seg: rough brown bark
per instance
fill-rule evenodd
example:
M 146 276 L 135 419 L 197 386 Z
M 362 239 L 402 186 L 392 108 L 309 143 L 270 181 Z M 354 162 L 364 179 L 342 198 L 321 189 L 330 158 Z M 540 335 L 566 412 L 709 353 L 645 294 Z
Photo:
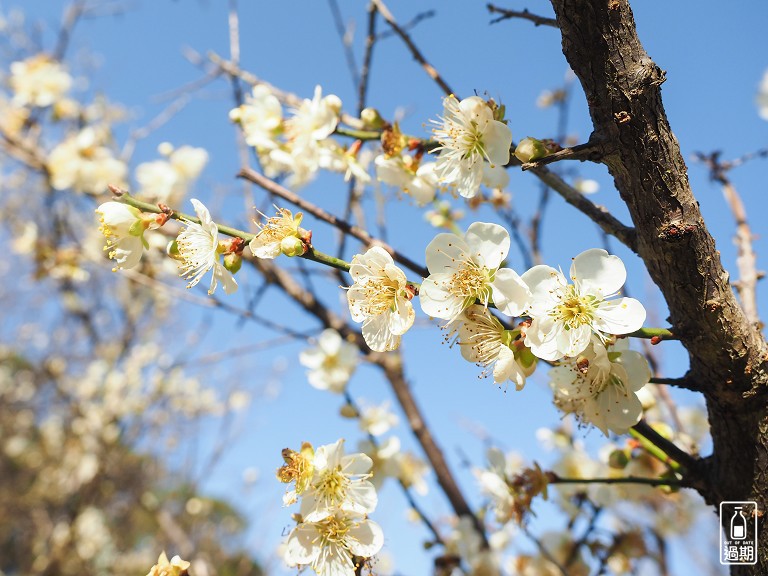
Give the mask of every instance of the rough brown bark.
M 689 184 L 686 166 L 663 109 L 660 87 L 666 75 L 647 55 L 637 35 L 632 12 L 627 0 L 552 0 L 562 37 L 563 52 L 584 88 L 594 128 L 591 141 L 605 150 L 603 158 L 629 211 L 636 229 L 638 253 L 666 299 L 674 332 L 678 334 L 690 357 L 689 378 L 706 398 L 714 446 L 713 453 L 688 472 L 690 482 L 710 504 L 717 506 L 721 500 L 756 500 L 760 511 L 765 512 L 768 496 L 768 414 L 766 410 L 766 344 L 758 328 L 751 324 L 740 309 L 712 237 L 706 227 Z M 758 565 L 734 569 L 733 574 L 768 574 L 768 523 L 759 518 Z

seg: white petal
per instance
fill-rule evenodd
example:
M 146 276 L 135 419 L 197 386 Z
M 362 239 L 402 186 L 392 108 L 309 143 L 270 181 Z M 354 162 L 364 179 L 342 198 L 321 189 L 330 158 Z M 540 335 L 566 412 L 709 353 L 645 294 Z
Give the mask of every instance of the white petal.
M 595 248 L 583 252 L 574 258 L 570 271 L 571 279 L 578 286 L 580 294 L 590 294 L 597 295 L 603 298 L 616 293 L 624 284 L 626 280 L 626 269 L 622 261 L 618 256 L 610 255 L 605 250 Z
M 534 355 L 542 360 L 555 361 L 559 359 L 563 356 L 563 352 L 558 348 L 558 334 L 563 330 L 562 325 L 556 323 L 551 317 L 545 316 L 538 318 L 534 317 L 531 326 L 527 329 L 524 344 L 529 347 Z
M 403 298 L 397 298 L 397 309 L 387 313 L 389 317 L 387 321 L 391 332 L 397 336 L 401 336 L 411 328 L 415 319 L 415 312 L 410 301 Z
M 499 121 L 493 120 L 488 125 L 483 135 L 483 139 L 488 159 L 493 165 L 502 166 L 509 162 L 512 139 L 512 133 L 508 126 Z
M 419 295 L 421 307 L 424 313 L 432 317 L 449 320 L 461 313 L 465 306 L 465 302 L 463 298 L 452 295 L 446 288 L 451 278 L 451 274 L 433 274 L 424 280 L 420 288 Z
M 211 287 L 208 294 L 212 294 L 216 287 L 217 281 L 221 281 L 223 286 L 224 292 L 229 295 L 234 293 L 238 290 L 238 285 L 233 274 L 220 263 L 216 262 L 213 269 L 213 275 Z
M 625 383 L 629 389 L 635 392 L 641 389 L 644 385 L 648 383 L 651 377 L 651 373 L 648 362 L 644 356 L 638 352 L 634 351 L 623 351 L 616 361 L 624 367 L 627 374 L 627 379 Z
M 370 520 L 363 520 L 358 525 L 351 528 L 348 533 L 348 539 L 349 549 L 354 555 L 369 558 L 377 554 L 383 545 L 384 540 L 383 533 L 379 525 Z
M 463 261 L 463 255 L 470 252 L 468 245 L 462 238 L 450 233 L 440 233 L 427 246 L 425 252 L 426 265 L 431 275 L 450 272 L 456 269 L 461 261 Z
M 510 380 L 514 382 L 517 390 L 521 390 L 525 386 L 526 377 L 515 360 L 513 351 L 507 347 L 501 347 L 499 355 L 493 371 L 494 382 L 500 384 Z
M 256 236 L 249 242 L 249 248 L 254 257 L 265 259 L 275 259 L 282 253 L 281 248 L 281 243 L 277 241 L 265 242 L 258 236 Z
M 492 270 L 498 268 L 509 252 L 510 244 L 510 236 L 506 229 L 500 225 L 491 223 L 475 222 L 468 229 L 465 235 L 465 239 L 469 248 L 469 252 L 476 263 L 483 265 Z
M 482 183 L 489 188 L 500 189 L 506 188 L 509 184 L 510 180 L 509 174 L 503 165 L 492 165 L 485 161 L 483 171 L 483 176 Z
M 327 329 L 322 332 L 318 338 L 318 346 L 326 355 L 331 356 L 338 354 L 342 344 L 342 339 L 340 334 L 335 330 L 331 329 Z
M 523 280 L 514 270 L 507 268 L 501 268 L 496 273 L 493 281 L 491 285 L 492 289 L 492 296 L 494 304 L 503 314 L 510 316 L 520 316 L 529 306 L 531 295 L 527 285 Z
M 319 531 L 311 524 L 302 523 L 295 527 L 290 534 L 285 546 L 284 559 L 289 565 L 306 564 L 310 564 L 316 558 L 320 551 L 320 548 L 315 541 Z
M 522 276 L 523 281 L 528 285 L 531 293 L 531 303 L 529 309 L 530 316 L 536 317 L 546 315 L 558 302 L 556 296 L 565 285 L 566 281 L 563 275 L 557 270 L 549 266 L 543 265 L 537 265 L 525 272 Z
M 376 490 L 371 482 L 365 480 L 351 483 L 347 491 L 347 497 L 342 505 L 342 509 L 352 512 L 362 514 L 367 514 L 373 512 L 377 506 L 378 500 Z
M 389 327 L 389 314 L 378 314 L 380 315 L 366 318 L 362 326 L 362 334 L 366 343 L 372 351 L 382 352 L 394 350 L 398 348 L 400 343 L 400 336 L 393 335 Z
M 363 475 L 369 473 L 373 466 L 373 462 L 369 456 L 363 453 L 356 453 L 342 457 L 341 462 L 342 471 L 348 475 Z
M 300 352 L 299 356 L 299 360 L 302 365 L 313 370 L 321 367 L 326 357 L 326 354 L 318 348 L 312 348 Z
M 631 333 L 641 328 L 646 318 L 646 312 L 644 307 L 638 300 L 631 298 L 621 298 L 614 300 L 601 302 L 598 306 L 596 316 L 594 323 L 595 328 L 605 333 L 619 335 Z
M 566 330 L 560 331 L 557 338 L 557 342 L 558 348 L 562 354 L 568 357 L 574 357 L 582 353 L 590 343 L 592 332 L 588 325 L 583 325 Z

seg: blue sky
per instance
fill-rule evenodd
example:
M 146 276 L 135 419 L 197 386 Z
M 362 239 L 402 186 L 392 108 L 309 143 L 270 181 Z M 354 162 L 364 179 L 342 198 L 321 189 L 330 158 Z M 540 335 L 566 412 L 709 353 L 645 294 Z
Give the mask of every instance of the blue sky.
M 640 36 L 650 56 L 668 73 L 662 92 L 667 113 L 689 165 L 691 182 L 727 267 L 734 271 L 733 224 L 718 187 L 709 183 L 705 168 L 689 161 L 694 151 L 722 150 L 727 159 L 765 147 L 768 125 L 757 116 L 753 98 L 767 64 L 765 32 L 768 3 L 755 0 L 739 3 L 738 11 L 726 11 L 721 2 L 636 2 L 635 13 Z M 437 13 L 414 28 L 413 39 L 459 95 L 486 94 L 504 102 L 514 138 L 555 136 L 555 112 L 536 108 L 535 101 L 542 90 L 560 87 L 567 71 L 557 31 L 514 20 L 492 25 L 483 3 L 390 1 L 389 7 L 401 23 L 428 9 Z M 354 423 L 337 418 L 339 399 L 310 388 L 296 359 L 301 346 L 289 344 L 202 371 L 199 376 L 216 381 L 233 372 L 254 390 L 278 382 L 276 396 L 256 399 L 231 450 L 208 481 L 210 491 L 235 495 L 253 515 L 256 553 L 268 553 L 290 521 L 290 512 L 279 506 L 282 487 L 272 480 L 272 472 L 280 463 L 280 449 L 308 440 L 321 445 L 345 436 L 351 448 L 360 436 Z M 101 64 L 90 76 L 90 90 L 103 91 L 129 108 L 133 119 L 118 131 L 118 139 L 155 116 L 169 103 L 161 96 L 199 78 L 202 73 L 183 58 L 182 49 L 229 55 L 226 3 L 221 0 L 134 0 L 124 14 L 80 22 L 69 55 L 98 54 Z M 558 422 L 542 377 L 536 378 L 521 392 L 504 392 L 477 377 L 477 371 L 441 342 L 440 332 L 422 316 L 418 327 L 408 334 L 404 346 L 409 380 L 434 432 L 475 503 L 479 502 L 463 459 L 483 463 L 483 444 L 467 430 L 478 424 L 505 447 L 546 462 L 535 442 L 535 430 Z M 355 93 L 327 1 L 263 2 L 240 1 L 241 66 L 281 88 L 309 98 L 316 84 L 341 97 L 348 112 L 355 108 Z M 212 157 L 194 193 L 209 204 L 216 218 L 245 227 L 250 219 L 233 176 L 240 168 L 233 127 L 226 118 L 232 102 L 229 84 L 220 80 L 197 92 L 183 110 L 137 146 L 133 164 L 156 158 L 156 145 L 162 141 L 206 147 Z M 376 45 L 369 102 L 390 119 L 397 109 L 404 109 L 403 129 L 414 134 L 426 134 L 425 122 L 441 113 L 441 91 L 422 71 L 397 38 L 390 37 Z M 567 268 L 573 255 L 602 243 L 591 224 L 553 196 L 544 226 L 546 263 Z M 403 529 L 403 499 L 390 485 L 375 516 L 387 531 L 387 547 L 398 557 L 403 574 L 421 574 L 429 570 L 428 556 L 415 553 L 413 542 L 426 535 L 421 528 Z M 204 355 L 227 347 L 227 342 L 254 343 L 271 336 L 253 325 L 187 307 L 191 327 L 207 325 L 205 337 L 187 356 Z M 390 198 L 386 210 L 390 242 L 419 261 L 434 231 L 423 224 L 421 209 Z M 766 161 L 754 161 L 731 174 L 748 207 L 758 255 L 763 254 L 766 200 Z M 631 294 L 647 302 L 662 326 L 666 315 L 657 293 L 635 258 L 611 243 L 628 264 Z M 330 210 L 342 209 L 347 187 L 334 175 L 321 178 L 301 194 Z M 627 216 L 603 166 L 567 166 L 601 182 L 601 191 L 592 198 L 625 220 Z M 540 186 L 531 175 L 514 173 L 510 187 L 515 207 L 524 215 L 534 212 Z M 384 382 L 369 367 L 361 367 L 351 384 L 352 394 L 372 402 L 390 398 Z M 591 132 L 584 97 L 574 88 L 568 132 L 584 142 Z M 33 18 L 43 18 L 54 30 L 64 1 L 3 2 L 3 7 L 22 6 Z M 345 19 L 356 23 L 354 47 L 359 64 L 365 24 L 364 2 L 338 0 Z M 666 377 L 683 374 L 687 364 L 674 343 L 659 349 Z M 305 329 L 316 325 L 274 297 L 274 316 Z M 261 480 L 250 494 L 237 493 L 242 471 L 252 466 L 261 470 Z M 425 505 L 437 518 L 449 512 L 443 497 L 433 488 Z M 256 278 L 242 278 L 238 305 L 258 285 Z M 316 246 L 334 239 L 333 231 L 314 225 Z M 332 285 L 321 292 L 341 311 L 340 292 Z M 548 16 L 550 5 L 534 1 L 527 8 Z M 414 447 L 403 423 L 397 431 L 407 446 Z M 513 249 L 509 265 L 520 269 L 523 263 Z M 53 34 L 43 34 L 44 46 L 51 48 Z M 683 404 L 696 400 L 691 396 L 677 395 Z M 765 290 L 760 287 L 760 305 L 766 306 Z M 374 206 L 365 205 L 371 220 Z M 482 211 L 474 219 L 491 218 Z

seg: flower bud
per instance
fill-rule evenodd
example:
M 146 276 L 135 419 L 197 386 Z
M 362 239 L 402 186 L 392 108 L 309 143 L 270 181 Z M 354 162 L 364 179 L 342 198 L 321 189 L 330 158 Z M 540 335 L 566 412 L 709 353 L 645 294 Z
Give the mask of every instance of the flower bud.
M 295 236 L 289 236 L 281 240 L 280 244 L 282 253 L 287 256 L 291 257 L 300 256 L 304 254 L 306 250 L 304 243 L 300 239 Z
M 369 107 L 361 111 L 360 118 L 363 123 L 365 128 L 370 129 L 379 129 L 384 128 L 385 122 L 377 109 Z
M 531 162 L 543 158 L 549 154 L 549 150 L 543 142 L 534 138 L 528 137 L 520 142 L 515 150 L 514 155 L 520 162 L 525 163 Z
M 611 468 L 620 470 L 625 468 L 629 462 L 629 456 L 625 450 L 616 449 L 612 451 L 609 455 L 608 460 L 608 464 Z
M 224 268 L 234 274 L 240 270 L 242 263 L 242 259 L 241 254 L 233 252 L 225 255 L 223 261 Z
M 359 415 L 355 407 L 347 403 L 342 406 L 340 410 L 340 415 L 344 418 L 352 419 L 353 418 L 357 418 Z

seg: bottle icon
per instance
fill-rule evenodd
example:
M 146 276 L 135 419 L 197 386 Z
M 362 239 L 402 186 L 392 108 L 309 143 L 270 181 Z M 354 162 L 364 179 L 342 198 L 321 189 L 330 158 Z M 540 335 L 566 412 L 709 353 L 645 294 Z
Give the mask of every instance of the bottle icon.
M 741 511 L 743 507 L 734 507 L 734 514 L 731 519 L 730 526 L 730 535 L 732 539 L 737 540 L 746 539 L 747 535 L 747 522 Z

